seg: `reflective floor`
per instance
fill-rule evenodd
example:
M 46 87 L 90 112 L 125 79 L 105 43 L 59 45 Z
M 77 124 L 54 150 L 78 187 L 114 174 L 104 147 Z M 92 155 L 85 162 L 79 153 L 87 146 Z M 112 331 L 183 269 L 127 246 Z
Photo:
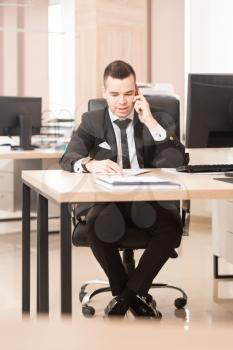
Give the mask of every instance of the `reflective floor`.
M 52 343 L 51 334 L 56 333 L 60 335 L 56 338 L 58 342 L 57 347 L 49 346 L 49 349 L 60 349 L 63 342 L 62 334 L 67 334 L 67 345 L 70 341 L 70 348 L 81 343 L 88 349 L 95 341 L 95 348 L 108 349 L 116 330 L 121 336 L 121 343 L 125 339 L 126 344 L 134 343 L 133 348 L 140 348 L 167 337 L 166 329 L 179 340 L 179 335 L 188 333 L 195 339 L 197 333 L 208 342 L 209 332 L 218 338 L 211 347 L 215 348 L 219 338 L 224 336 L 226 343 L 222 348 L 228 350 L 228 336 L 231 340 L 231 349 L 233 345 L 233 336 L 230 331 L 233 321 L 233 281 L 213 281 L 213 263 L 211 241 L 211 228 L 209 223 L 191 219 L 190 236 L 183 238 L 182 246 L 179 250 L 179 258 L 169 260 L 166 266 L 157 277 L 156 282 L 173 284 L 184 289 L 188 296 L 188 303 L 185 309 L 179 312 L 175 312 L 174 301 L 180 295 L 174 290 L 155 289 L 152 293 L 163 316 L 160 322 L 137 320 L 130 314 L 123 320 L 108 321 L 104 317 L 103 309 L 111 298 L 111 294 L 97 295 L 92 304 L 96 311 L 95 316 L 91 319 L 85 319 L 82 314 L 78 294 L 81 283 L 87 280 L 105 277 L 88 248 L 73 248 L 73 314 L 72 319 L 64 319 L 60 317 L 59 268 L 59 235 L 50 235 L 50 317 L 39 321 L 36 315 L 35 291 L 36 271 L 36 236 L 32 233 L 32 279 L 31 288 L 32 296 L 31 318 L 22 321 L 21 310 L 21 234 L 0 235 L 0 319 L 1 329 L 6 329 L 5 337 L 12 328 L 22 329 L 21 335 L 28 332 L 36 338 L 39 331 L 48 332 L 47 341 Z M 233 266 L 220 260 L 222 273 L 233 273 Z M 27 349 L 27 345 L 19 336 L 16 347 L 12 345 L 12 349 Z M 170 344 L 174 348 L 181 348 L 186 336 L 182 337 L 182 344 Z M 142 343 L 138 339 L 140 332 L 146 337 Z M 44 323 L 52 327 L 50 333 Z M 168 337 L 163 345 L 167 344 L 169 349 L 169 339 Z M 120 338 L 115 335 L 117 343 Z M 137 251 L 136 258 L 141 254 Z M 90 330 L 93 336 L 89 335 Z

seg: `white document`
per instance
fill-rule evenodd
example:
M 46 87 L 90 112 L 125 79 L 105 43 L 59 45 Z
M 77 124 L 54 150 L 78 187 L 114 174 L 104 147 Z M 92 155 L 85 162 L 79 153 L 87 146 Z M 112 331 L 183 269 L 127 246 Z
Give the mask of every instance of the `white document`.
M 133 169 L 135 168 L 132 168 L 128 169 L 123 169 L 122 173 L 123 174 L 118 176 L 134 176 L 139 175 L 145 173 L 147 173 L 151 171 L 151 169 L 145 169 L 141 168 Z M 102 174 L 98 176 L 102 176 L 105 175 L 110 176 L 114 176 L 114 174 L 104 173 L 100 173 Z
M 10 151 L 11 150 L 11 146 L 9 145 L 0 145 L 0 152 L 3 151 Z
M 144 188 L 153 187 L 165 189 L 165 190 L 169 188 L 179 188 L 180 184 L 167 180 L 161 178 L 156 176 L 143 176 L 117 175 L 102 175 L 96 177 L 96 183 L 100 184 L 109 188 L 133 188 L 131 187 Z
M 123 169 L 123 175 L 133 175 L 135 176 L 141 174 L 150 172 L 150 169 L 145 169 L 139 168 L 137 169 L 131 168 L 129 169 Z

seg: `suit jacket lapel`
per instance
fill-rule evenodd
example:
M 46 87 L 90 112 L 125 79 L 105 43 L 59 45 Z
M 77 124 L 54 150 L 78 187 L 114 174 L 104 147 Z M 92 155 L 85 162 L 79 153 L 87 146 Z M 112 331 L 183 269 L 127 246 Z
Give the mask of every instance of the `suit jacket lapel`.
M 139 165 L 140 169 L 144 167 L 143 154 L 143 125 L 139 120 L 138 115 L 135 111 L 134 118 L 134 135 L 136 152 Z

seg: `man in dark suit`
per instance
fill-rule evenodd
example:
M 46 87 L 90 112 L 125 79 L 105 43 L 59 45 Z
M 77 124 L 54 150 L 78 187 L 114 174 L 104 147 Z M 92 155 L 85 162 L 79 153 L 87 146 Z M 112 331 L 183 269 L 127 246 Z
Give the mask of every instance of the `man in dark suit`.
M 65 153 L 61 160 L 61 165 L 64 170 L 75 172 L 83 172 L 117 174 L 122 174 L 122 168 L 140 168 L 173 167 L 186 163 L 187 161 L 183 146 L 173 134 L 174 129 L 166 121 L 166 115 L 161 112 L 154 114 L 144 96 L 139 93 L 136 84 L 136 76 L 132 67 L 124 61 L 114 61 L 105 68 L 103 80 L 103 94 L 108 106 L 103 110 L 92 111 L 84 114 L 80 125 L 73 135 Z M 153 280 L 170 256 L 175 247 L 179 245 L 182 232 L 182 224 L 178 209 L 173 203 L 150 201 L 152 202 L 90 203 L 78 206 L 78 212 L 85 212 L 91 248 L 95 257 L 98 261 L 108 277 L 112 293 L 114 297 L 105 310 L 107 316 L 117 315 L 124 316 L 128 309 L 136 316 L 144 316 L 152 318 L 161 318 L 161 313 L 146 303 L 145 298 Z M 141 228 L 147 231 L 149 239 L 148 245 L 141 257 L 135 271 L 130 277 L 125 272 L 117 245 L 117 241 L 125 234 L 125 228 L 128 225 Z

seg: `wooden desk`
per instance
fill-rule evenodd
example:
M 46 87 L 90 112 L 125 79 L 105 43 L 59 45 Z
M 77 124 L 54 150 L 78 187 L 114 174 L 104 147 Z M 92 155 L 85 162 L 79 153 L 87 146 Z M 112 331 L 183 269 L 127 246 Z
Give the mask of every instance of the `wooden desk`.
M 12 150 L 6 151 L 0 150 L 0 159 L 13 159 L 11 160 L 18 159 L 49 159 L 60 158 L 64 152 L 65 151 L 59 151 L 51 149 L 37 149 L 33 150 Z
M 35 191 L 39 194 L 38 207 L 38 215 L 37 280 L 37 312 L 49 312 L 48 277 L 48 199 L 57 202 L 60 206 L 61 265 L 61 312 L 69 314 L 72 312 L 72 305 L 71 250 L 71 224 L 69 208 L 70 203 L 84 202 L 119 201 L 136 201 L 198 199 L 220 199 L 233 197 L 233 185 L 219 181 L 214 180 L 212 175 L 186 174 L 178 174 L 170 173 L 157 169 L 151 171 L 150 175 L 156 175 L 179 183 L 182 187 L 159 189 L 142 189 L 138 188 L 137 191 L 128 189 L 119 190 L 117 189 L 109 190 L 95 183 L 95 176 L 91 174 L 78 174 L 66 172 L 60 170 L 38 171 L 23 171 L 22 175 L 23 187 L 23 260 L 22 283 L 22 308 L 23 312 L 30 312 L 30 193 L 31 189 Z
M 167 350 L 208 350 L 232 350 L 233 335 L 232 330 L 232 322 L 220 322 L 214 321 L 213 324 L 200 321 L 194 324 L 192 319 L 190 323 L 184 322 L 170 322 L 167 320 L 164 322 L 156 322 L 144 320 L 117 319 L 95 318 L 92 320 L 84 320 L 81 315 L 80 318 L 74 318 L 72 322 L 68 319 L 64 318 L 57 320 L 45 318 L 41 318 L 32 322 L 25 320 L 24 321 L 3 319 L 0 321 L 1 337 L 1 343 L 2 349 L 13 350 L 39 350 L 43 349 L 58 350 L 62 350 L 66 349 L 73 350 L 84 349 L 88 350 L 92 349 L 97 350 L 115 350 L 124 349 L 129 347 L 134 350 L 148 349 L 153 348 Z

